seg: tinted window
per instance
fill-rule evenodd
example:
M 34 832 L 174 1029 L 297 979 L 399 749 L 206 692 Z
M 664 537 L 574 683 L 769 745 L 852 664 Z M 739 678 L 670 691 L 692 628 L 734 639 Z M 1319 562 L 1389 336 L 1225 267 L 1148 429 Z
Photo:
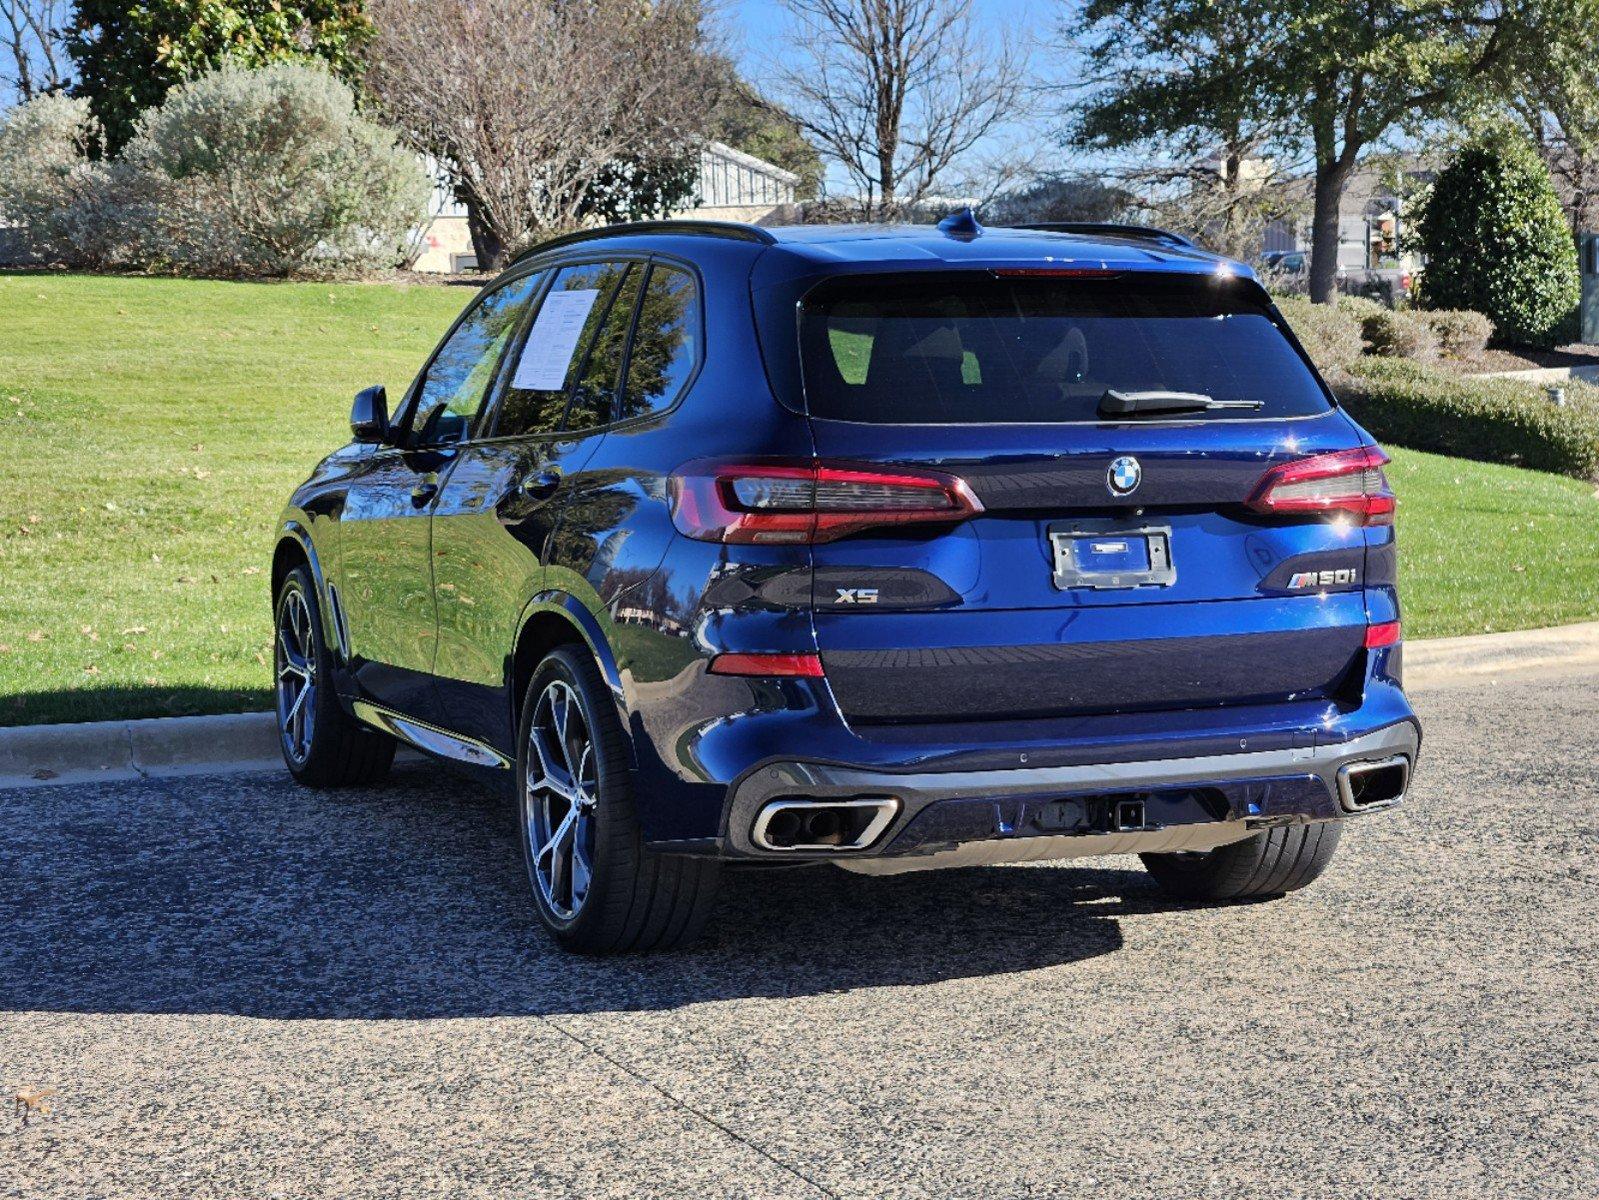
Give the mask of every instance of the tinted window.
M 1097 405 L 1106 390 L 1198 392 L 1217 400 L 1259 401 L 1261 408 L 1184 412 L 1178 420 L 1305 415 L 1325 411 L 1330 405 L 1315 378 L 1251 291 L 1213 278 L 1123 277 L 1104 279 L 1015 279 L 841 280 L 807 296 L 801 319 L 802 359 L 808 405 L 816 417 L 895 423 L 993 423 L 1098 421 Z
M 465 437 L 486 395 L 503 352 L 516 329 L 540 277 L 535 275 L 515 280 L 482 297 L 452 333 L 428 368 L 412 418 L 415 440 L 433 444 L 458 441 Z
M 567 414 L 565 429 L 582 432 L 611 422 L 616 395 L 620 384 L 623 359 L 643 270 L 640 265 L 630 266 L 610 303 L 609 311 L 598 330 L 579 375 Z
M 696 287 L 693 277 L 684 271 L 660 265 L 652 266 L 635 329 L 620 419 L 639 416 L 671 405 L 695 369 L 699 351 L 699 328 Z
M 560 428 L 570 395 L 598 330 L 608 313 L 612 297 L 632 264 L 600 263 L 561 268 L 532 323 L 505 389 L 495 430 L 497 436 L 550 432 Z

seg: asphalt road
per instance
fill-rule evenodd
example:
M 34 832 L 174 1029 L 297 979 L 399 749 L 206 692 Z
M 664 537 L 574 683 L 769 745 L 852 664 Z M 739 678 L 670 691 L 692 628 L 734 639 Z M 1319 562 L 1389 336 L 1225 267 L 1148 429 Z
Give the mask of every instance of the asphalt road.
M 411 767 L 385 790 L 313 795 L 268 775 L 0 792 L 0 1087 L 54 1087 L 53 1111 L 27 1121 L 0 1109 L 0 1194 L 31 1197 L 482 1196 L 1384 1197 L 1592 1197 L 1599 1194 L 1599 782 L 1599 676 L 1555 680 L 1461 681 L 1417 696 L 1427 728 L 1423 767 L 1407 809 L 1350 826 L 1334 868 L 1313 889 L 1282 901 L 1205 911 L 1164 903 L 1132 859 L 870 879 L 823 871 L 733 878 L 711 943 L 675 957 L 588 962 L 554 953 L 532 920 L 508 811 L 493 797 L 431 767 Z

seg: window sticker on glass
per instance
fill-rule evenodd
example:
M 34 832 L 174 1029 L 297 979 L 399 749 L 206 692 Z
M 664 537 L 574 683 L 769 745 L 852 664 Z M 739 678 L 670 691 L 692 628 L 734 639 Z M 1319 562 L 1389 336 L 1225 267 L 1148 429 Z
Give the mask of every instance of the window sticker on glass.
M 524 346 L 511 385 L 514 389 L 537 391 L 559 390 L 563 387 L 586 320 L 600 293 L 596 288 L 549 293 L 545 299 Z

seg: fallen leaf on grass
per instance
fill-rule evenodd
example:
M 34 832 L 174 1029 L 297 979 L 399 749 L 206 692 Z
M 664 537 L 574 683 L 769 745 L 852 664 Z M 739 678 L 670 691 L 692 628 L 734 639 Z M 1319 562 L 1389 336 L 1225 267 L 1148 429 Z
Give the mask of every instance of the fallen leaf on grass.
M 148 628 L 141 625 L 136 625 L 121 630 L 122 635 L 127 636 L 144 634 L 148 632 Z
M 32 630 L 27 635 L 28 640 L 32 642 L 40 642 L 48 639 L 49 635 L 45 630 Z
M 23 1125 L 27 1124 L 32 1114 L 47 1115 L 50 1110 L 49 1100 L 57 1094 L 57 1089 L 49 1087 L 19 1089 L 14 1095 L 14 1107 Z M 34 772 L 34 778 L 46 779 L 55 777 L 55 773 L 46 769 Z

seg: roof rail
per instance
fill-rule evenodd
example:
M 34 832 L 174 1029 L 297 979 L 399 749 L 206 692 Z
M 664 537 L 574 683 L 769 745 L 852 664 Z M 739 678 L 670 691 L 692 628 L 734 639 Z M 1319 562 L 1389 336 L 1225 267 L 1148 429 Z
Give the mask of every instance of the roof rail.
M 1200 249 L 1193 241 L 1181 235 L 1156 227 L 1132 224 L 1085 222 L 1043 222 L 1017 225 L 1012 228 L 1093 236 L 1101 236 L 1155 242 L 1188 249 Z
M 777 239 L 765 229 L 746 223 L 708 220 L 673 220 L 669 219 L 616 224 L 581 230 L 546 240 L 531 247 L 515 256 L 513 263 L 550 250 L 594 240 L 645 234 L 674 234 L 719 237 L 768 245 L 776 243 Z

